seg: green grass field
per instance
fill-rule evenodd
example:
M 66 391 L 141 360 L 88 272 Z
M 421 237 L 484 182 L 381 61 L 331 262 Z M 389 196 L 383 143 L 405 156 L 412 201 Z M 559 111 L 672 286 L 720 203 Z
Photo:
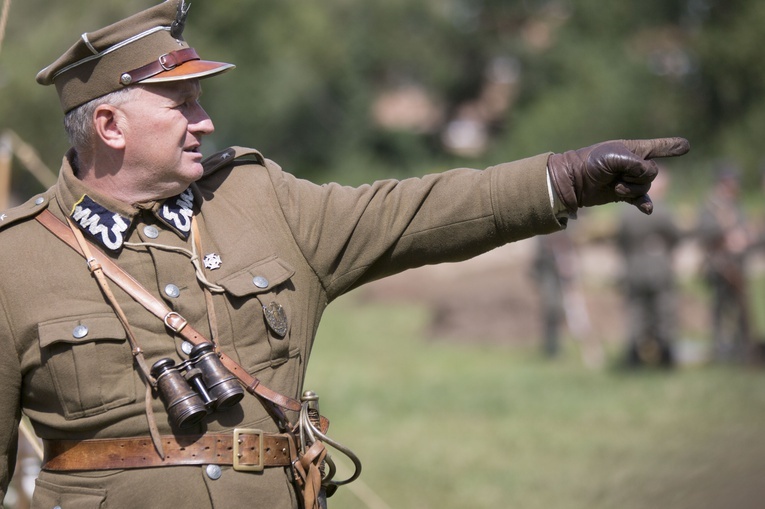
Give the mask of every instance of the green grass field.
M 608 367 L 597 371 L 584 368 L 575 345 L 568 344 L 562 359 L 549 362 L 527 347 L 430 341 L 422 333 L 429 318 L 423 306 L 360 305 L 352 294 L 331 305 L 321 326 L 305 387 L 320 393 L 322 413 L 331 419 L 330 435 L 355 450 L 365 465 L 360 480 L 342 488 L 329 500 L 330 509 L 487 508 L 552 509 L 725 508 L 765 508 L 765 368 L 705 365 L 683 368 L 671 373 L 650 370 L 635 374 Z

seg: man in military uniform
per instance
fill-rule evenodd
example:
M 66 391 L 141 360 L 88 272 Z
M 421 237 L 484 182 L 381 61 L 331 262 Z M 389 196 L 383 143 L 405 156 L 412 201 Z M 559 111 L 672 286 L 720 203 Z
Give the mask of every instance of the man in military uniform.
M 313 469 L 321 450 L 307 449 L 295 429 L 304 375 L 322 311 L 338 296 L 369 281 L 425 264 L 465 259 L 511 241 L 562 229 L 580 207 L 625 200 L 649 214 L 652 206 L 646 194 L 657 170 L 650 158 L 685 154 L 689 144 L 681 138 L 608 142 L 560 154 L 546 154 L 482 170 L 457 169 L 419 179 L 379 182 L 358 188 L 313 184 L 290 175 L 255 150 L 234 147 L 202 160 L 199 145 L 214 125 L 199 103 L 200 79 L 226 71 L 231 64 L 202 60 L 182 37 L 188 4 L 170 0 L 98 31 L 83 34 L 74 46 L 38 75 L 38 83 L 56 85 L 73 148 L 64 156 L 57 185 L 0 216 L 0 279 L 24 279 L 24 285 L 4 285 L 0 297 L 0 380 L 1 487 L 3 496 L 13 470 L 18 421 L 23 411 L 45 443 L 46 456 L 34 496 L 34 508 L 102 507 L 293 508 L 315 504 Z M 201 394 L 195 344 L 213 344 L 213 356 L 244 382 L 249 394 L 224 411 L 213 403 L 208 414 L 184 410 L 186 400 L 176 396 L 185 381 L 167 390 L 168 381 L 185 375 Z
M 660 207 L 649 217 L 634 214 L 632 210 L 625 208 L 620 217 L 616 243 L 624 259 L 622 286 L 626 302 L 628 331 L 625 364 L 630 367 L 652 364 L 667 368 L 673 368 L 676 360 L 674 351 L 677 319 L 677 293 L 674 263 L 674 255 L 683 235 L 668 207 Z M 663 198 L 669 183 L 669 173 L 661 172 L 654 181 L 651 189 L 654 200 Z
M 739 201 L 740 193 L 740 174 L 738 168 L 731 164 L 725 163 L 718 169 L 714 185 L 699 212 L 698 235 L 705 256 L 703 268 L 705 279 L 711 290 L 710 315 L 712 330 L 712 358 L 719 361 L 743 361 L 749 353 L 751 325 L 746 270 L 747 257 L 753 246 L 753 241 L 744 211 Z
M 567 230 L 563 230 L 551 234 L 537 236 L 535 256 L 533 260 L 533 275 L 539 291 L 540 300 L 542 331 L 542 352 L 545 357 L 553 358 L 559 355 L 561 346 L 560 341 L 561 331 L 566 321 L 566 315 L 564 294 L 573 277 L 574 253 L 575 248 Z

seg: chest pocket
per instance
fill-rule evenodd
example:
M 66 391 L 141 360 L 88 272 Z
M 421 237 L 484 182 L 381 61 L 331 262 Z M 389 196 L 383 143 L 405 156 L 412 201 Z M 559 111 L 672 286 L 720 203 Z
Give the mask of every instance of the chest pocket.
M 287 362 L 290 356 L 290 339 L 291 322 L 294 318 L 290 297 L 294 290 L 291 279 L 295 271 L 287 262 L 274 255 L 251 265 L 224 278 L 217 282 L 233 297 L 232 303 L 237 310 L 235 321 L 232 325 L 234 343 L 244 365 L 254 372 L 265 367 L 276 367 Z M 263 336 L 267 338 L 267 350 L 258 338 Z
M 94 314 L 82 316 L 62 318 L 38 324 L 38 334 L 43 363 L 49 370 L 66 419 L 76 419 L 100 414 L 135 401 L 136 395 L 132 356 L 125 332 L 117 318 L 112 314 Z

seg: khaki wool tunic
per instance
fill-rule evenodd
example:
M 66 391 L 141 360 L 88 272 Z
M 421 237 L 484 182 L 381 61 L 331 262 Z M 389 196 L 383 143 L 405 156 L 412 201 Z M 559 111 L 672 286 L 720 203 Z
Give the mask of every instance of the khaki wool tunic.
M 84 197 L 103 208 L 100 219 L 116 214 L 130 225 L 120 237 L 118 228 L 86 228 L 86 239 L 122 246 L 113 251 L 100 246 L 120 266 L 204 335 L 210 334 L 204 295 L 188 255 L 176 248 L 192 251 L 192 242 L 185 236 L 192 211 L 198 223 L 203 253 L 220 255 L 220 268 L 204 270 L 206 279 L 226 290 L 213 296 L 221 349 L 270 388 L 294 399 L 300 396 L 307 363 L 322 313 L 331 301 L 359 285 L 421 265 L 466 259 L 506 243 L 562 229 L 551 208 L 546 171 L 547 154 L 482 170 L 462 169 L 400 181 L 387 180 L 355 188 L 334 184 L 316 185 L 292 176 L 254 150 L 232 147 L 207 158 L 205 176 L 191 186 L 186 199 L 126 205 L 86 188 L 74 175 L 75 158 L 71 150 L 64 159 L 57 185 L 19 207 L 0 213 L 0 382 L 0 499 L 5 495 L 14 468 L 18 425 L 22 412 L 29 417 L 37 434 L 44 439 L 80 439 L 148 436 L 144 383 L 132 357 L 125 331 L 89 272 L 84 259 L 32 218 L 46 208 L 63 220 Z M 238 472 L 223 465 L 220 479 L 210 480 L 203 466 L 176 466 L 145 469 L 39 473 L 33 508 L 244 508 L 294 509 L 299 505 L 287 472 L 281 466 L 260 472 Z M 168 332 L 163 323 L 115 285 L 110 286 L 125 313 L 150 366 L 161 358 L 186 359 L 181 340 Z M 213 413 L 186 434 L 250 427 L 276 432 L 276 426 L 256 398 L 247 393 L 239 405 L 227 411 Z M 281 339 L 265 323 L 262 306 L 278 302 L 288 316 L 288 333 Z M 160 434 L 174 433 L 161 400 L 154 398 L 153 409 Z

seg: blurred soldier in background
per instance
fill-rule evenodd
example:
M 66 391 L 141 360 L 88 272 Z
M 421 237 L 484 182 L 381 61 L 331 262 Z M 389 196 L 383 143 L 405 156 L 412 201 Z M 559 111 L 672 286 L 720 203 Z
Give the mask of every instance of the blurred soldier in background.
M 577 253 L 570 231 L 562 231 L 537 237 L 536 247 L 532 275 L 540 293 L 540 304 L 542 335 L 542 353 L 549 358 L 555 358 L 560 352 L 560 337 L 564 326 L 568 325 L 569 332 L 575 336 L 583 329 L 583 324 L 589 324 L 586 308 L 581 306 L 571 307 L 578 301 L 571 298 L 577 290 L 574 286 Z
M 616 240 L 618 248 L 624 259 L 624 272 L 621 287 L 625 296 L 628 320 L 626 363 L 629 368 L 647 364 L 655 364 L 669 368 L 673 367 L 676 361 L 673 345 L 676 333 L 676 321 L 677 295 L 673 259 L 673 254 L 681 238 L 681 233 L 670 210 L 661 203 L 669 183 L 669 173 L 664 172 L 655 180 L 652 188 L 654 201 L 658 205 L 650 217 L 638 216 L 626 210 L 622 211 Z
M 746 355 L 750 338 L 750 324 L 748 294 L 746 276 L 746 256 L 752 244 L 745 214 L 739 202 L 740 188 L 740 170 L 731 164 L 725 164 L 718 171 L 714 185 L 700 212 L 698 227 L 698 236 L 705 254 L 703 275 L 711 290 L 712 355 L 715 360 L 743 360 Z
M 566 230 L 551 234 L 537 237 L 536 242 L 536 252 L 534 257 L 532 274 L 540 294 L 540 307 L 542 331 L 542 352 L 547 357 L 552 358 L 558 355 L 560 347 L 560 333 L 565 321 L 565 314 L 563 294 L 564 288 L 572 276 L 571 258 L 573 246 L 570 238 Z
M 540 313 L 542 333 L 542 354 L 551 359 L 559 355 L 561 350 L 561 336 L 564 325 L 571 337 L 578 345 L 583 363 L 591 368 L 601 367 L 604 360 L 604 353 L 601 342 L 595 337 L 585 296 L 580 285 L 579 272 L 579 253 L 574 239 L 575 235 L 570 229 L 537 237 L 536 252 L 532 264 L 532 275 L 540 293 Z

